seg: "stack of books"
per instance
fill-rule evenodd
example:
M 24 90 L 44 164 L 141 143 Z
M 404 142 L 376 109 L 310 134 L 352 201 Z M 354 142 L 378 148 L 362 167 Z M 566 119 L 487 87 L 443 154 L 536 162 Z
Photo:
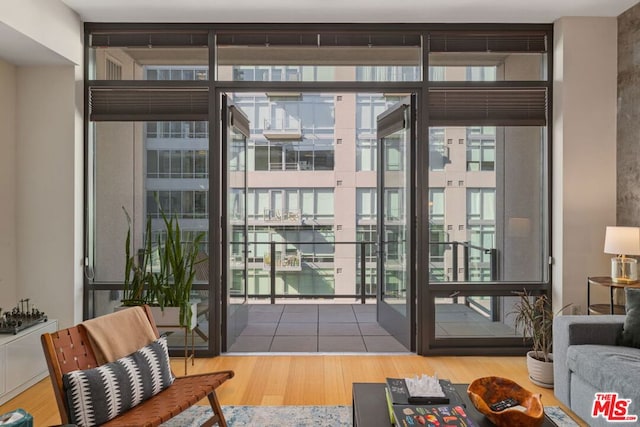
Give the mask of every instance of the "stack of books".
M 386 396 L 391 423 L 399 427 L 419 426 L 426 425 L 465 427 L 476 427 L 477 425 L 467 416 L 464 403 L 448 380 L 438 380 L 442 390 L 430 396 L 411 395 L 405 379 L 401 378 L 386 378 Z

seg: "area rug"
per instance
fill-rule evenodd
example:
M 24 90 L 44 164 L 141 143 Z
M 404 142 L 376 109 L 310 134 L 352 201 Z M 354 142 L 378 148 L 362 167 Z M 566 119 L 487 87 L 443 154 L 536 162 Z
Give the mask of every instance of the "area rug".
M 223 406 L 223 411 L 229 427 L 249 426 L 272 427 L 305 427 L 309 426 L 320 427 L 341 427 L 352 425 L 352 411 L 351 406 Z M 212 410 L 208 407 L 195 405 L 167 423 L 162 424 L 162 427 L 199 427 L 210 415 Z M 575 427 L 579 426 L 559 407 L 546 406 L 544 412 L 560 427 Z
M 346 425 L 351 425 L 352 419 L 351 406 L 223 406 L 223 412 L 229 427 L 248 426 L 273 427 L 287 426 L 296 427 L 310 426 L 327 427 L 342 427 Z M 163 425 L 161 427 L 194 427 L 201 426 L 206 419 L 211 416 L 211 408 L 206 406 L 194 406 Z

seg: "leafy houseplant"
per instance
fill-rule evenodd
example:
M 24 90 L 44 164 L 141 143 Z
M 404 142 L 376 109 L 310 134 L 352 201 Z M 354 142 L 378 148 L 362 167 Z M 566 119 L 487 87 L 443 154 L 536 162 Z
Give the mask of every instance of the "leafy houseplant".
M 177 217 L 168 218 L 162 210 L 160 210 L 164 226 L 164 243 L 159 235 L 156 245 L 152 244 L 151 219 L 147 219 L 145 231 L 144 248 L 139 250 L 137 256 L 131 254 L 131 218 L 123 207 L 128 221 L 128 227 L 125 250 L 126 261 L 125 266 L 124 292 L 122 304 L 128 306 L 146 304 L 160 307 L 163 312 L 165 307 L 179 307 L 179 321 L 181 326 L 191 326 L 192 315 L 190 297 L 193 282 L 196 272 L 194 266 L 207 258 L 198 259 L 199 247 L 205 236 L 205 232 L 189 233 L 186 243 L 182 241 L 183 233 L 178 223 Z M 152 259 L 155 254 L 158 258 L 158 270 L 154 272 Z
M 521 330 L 523 334 L 523 339 L 532 339 L 532 350 L 536 352 L 536 358 L 547 362 L 550 361 L 549 355 L 552 349 L 552 332 L 553 314 L 548 297 L 544 294 L 539 296 L 532 300 L 531 295 L 525 291 L 517 294 L 520 296 L 520 301 L 514 305 L 513 312 L 515 315 L 515 326 L 516 330 Z
M 147 220 L 145 231 L 145 239 L 143 247 L 134 255 L 132 255 L 131 245 L 131 218 L 125 208 L 122 207 L 127 219 L 128 226 L 125 245 L 125 270 L 124 289 L 122 303 L 125 306 L 132 306 L 146 304 L 153 302 L 159 274 L 153 272 L 152 265 L 151 220 Z
M 165 227 L 166 235 L 164 245 L 160 247 L 159 253 L 160 267 L 161 272 L 156 295 L 158 305 L 162 308 L 170 306 L 176 306 L 180 308 L 180 325 L 186 326 L 191 324 L 192 312 L 190 306 L 190 296 L 193 282 L 196 274 L 195 265 L 205 259 L 198 259 L 199 247 L 205 236 L 204 232 L 195 233 L 190 232 L 186 242 L 182 241 L 182 232 L 176 216 L 169 219 L 161 209 L 161 214 Z
M 527 360 L 530 378 L 535 384 L 547 387 L 553 387 L 553 362 L 552 345 L 553 341 L 552 332 L 554 313 L 552 309 L 550 300 L 546 294 L 541 295 L 534 298 L 526 290 L 518 293 L 520 299 L 514 306 L 511 313 L 515 315 L 515 330 L 521 330 L 524 339 L 532 339 L 532 351 L 527 353 Z M 560 309 L 558 313 L 562 312 L 569 304 Z

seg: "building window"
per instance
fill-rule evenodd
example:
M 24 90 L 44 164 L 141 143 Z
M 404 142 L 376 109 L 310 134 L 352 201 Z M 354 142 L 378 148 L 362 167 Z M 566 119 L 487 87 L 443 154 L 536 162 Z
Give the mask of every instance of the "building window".
M 105 80 L 122 80 L 122 65 L 118 64 L 115 60 L 107 57 L 106 60 L 106 65 L 105 69 L 106 73 Z
M 496 127 L 467 127 L 467 171 L 495 171 L 496 134 Z
M 147 178 L 164 178 L 191 179 L 195 178 L 204 179 L 208 177 L 208 151 L 202 150 L 159 150 L 149 149 L 146 151 L 147 159 L 147 170 L 146 174 Z
M 448 235 L 445 229 L 445 188 L 429 188 L 429 214 L 430 218 L 429 225 L 429 272 L 430 280 L 435 281 L 441 281 L 445 280 L 444 271 L 444 258 L 447 247 Z M 450 225 L 448 230 L 453 229 Z
M 356 142 L 356 171 L 375 171 L 377 168 L 377 143 L 375 138 L 358 138 Z
M 372 221 L 376 221 L 377 215 L 377 200 L 376 198 L 377 188 L 356 188 L 356 195 L 357 199 L 356 204 L 356 219 L 358 224 L 365 223 Z
M 315 188 L 309 189 L 287 188 L 275 189 L 249 188 L 247 195 L 247 213 L 249 221 L 259 221 L 263 223 L 278 223 L 296 225 L 310 224 L 314 221 L 328 221 L 334 219 L 334 190 L 330 188 Z

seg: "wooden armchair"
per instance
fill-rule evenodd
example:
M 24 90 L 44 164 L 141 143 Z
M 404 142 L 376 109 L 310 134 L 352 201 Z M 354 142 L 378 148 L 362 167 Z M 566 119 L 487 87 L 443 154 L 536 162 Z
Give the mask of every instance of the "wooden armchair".
M 234 376 L 233 370 L 176 377 L 172 384 L 157 394 L 107 422 L 104 426 L 157 426 L 176 416 L 202 399 L 207 396 L 213 412 L 212 417 L 202 425 L 211 426 L 217 424 L 223 427 L 227 425 L 215 392 L 217 387 Z M 51 334 L 47 333 L 43 334 L 41 339 L 61 418 L 62 424 L 69 423 L 71 413 L 63 382 L 63 375 L 72 371 L 91 369 L 101 365 L 96 356 L 100 351 L 94 339 L 90 337 L 84 324 L 80 324 L 70 328 L 63 329 Z M 153 318 L 148 306 L 143 306 L 144 313 L 156 338 L 160 337 Z M 113 316 L 109 314 L 89 321 L 99 324 L 102 317 Z M 116 333 L 126 335 L 128 331 L 116 330 Z

